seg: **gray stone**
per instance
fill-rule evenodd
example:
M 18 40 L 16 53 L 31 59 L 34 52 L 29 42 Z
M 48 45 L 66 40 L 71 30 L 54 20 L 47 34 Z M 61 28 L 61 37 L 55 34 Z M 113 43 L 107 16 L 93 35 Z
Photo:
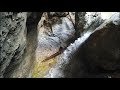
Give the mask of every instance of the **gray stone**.
M 1 33 L 0 42 L 1 42 L 0 49 L 1 54 L 0 57 L 0 75 L 3 76 L 4 72 L 5 74 L 6 69 L 10 64 L 12 62 L 12 58 L 13 58 L 18 49 L 18 48 L 23 46 L 23 43 L 25 46 L 26 39 L 25 39 L 26 37 L 24 33 L 26 26 L 26 12 L 22 13 L 18 13 L 6 12 L 1 12 L 0 15 L 0 20 L 1 18 L 0 25 L 0 30 L 2 34 Z

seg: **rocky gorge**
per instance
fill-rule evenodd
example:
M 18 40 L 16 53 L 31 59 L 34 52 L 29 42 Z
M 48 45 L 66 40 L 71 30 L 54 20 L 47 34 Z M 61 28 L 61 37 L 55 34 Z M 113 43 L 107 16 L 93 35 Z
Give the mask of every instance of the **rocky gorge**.
M 0 12 L 0 77 L 3 78 L 120 78 L 120 42 L 119 44 L 120 38 L 120 12 Z

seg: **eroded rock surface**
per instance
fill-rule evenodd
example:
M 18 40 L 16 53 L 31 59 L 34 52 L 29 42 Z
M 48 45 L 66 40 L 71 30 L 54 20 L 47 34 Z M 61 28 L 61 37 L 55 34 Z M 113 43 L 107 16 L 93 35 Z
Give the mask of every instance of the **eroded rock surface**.
M 39 64 L 47 58 L 53 55 L 54 56 L 48 59 L 48 60 L 55 57 L 54 54 L 58 55 L 60 55 L 55 53 L 57 53 L 64 49 L 74 40 L 75 30 L 72 22 L 65 16 L 69 15 L 65 13 L 60 13 L 54 14 L 54 13 L 51 15 L 52 12 L 45 12 L 42 17 L 39 23 L 38 28 L 38 45 L 36 51 L 36 59 L 35 70 L 32 71 L 35 73 L 36 73 L 36 68 L 38 68 L 38 65 L 36 64 Z M 38 74 L 40 74 L 39 71 Z M 39 75 L 36 76 L 39 77 Z M 33 75 L 34 77 L 34 74 Z
M 120 14 L 118 13 L 114 15 L 98 28 L 97 27 L 96 32 L 91 35 L 85 42 L 81 48 L 83 52 L 83 57 L 85 60 L 87 64 L 88 62 L 87 66 L 91 66 L 89 67 L 90 70 L 90 67 L 92 67 L 91 72 L 93 68 L 94 69 L 98 69 L 96 68 L 97 66 L 99 70 L 100 68 L 101 70 L 102 71 L 98 70 L 99 74 L 100 72 L 104 72 L 105 69 L 107 73 L 107 70 L 112 72 L 113 71 L 118 69 L 119 71 L 120 67 L 119 68 L 120 60 L 120 44 L 119 42 L 120 38 L 119 33 L 120 35 Z
M 101 78 L 118 77 L 119 75 L 119 73 L 120 55 L 119 51 L 120 47 L 119 42 L 120 38 L 119 33 L 120 35 L 120 13 L 116 13 L 116 14 L 111 17 L 111 18 L 107 20 L 101 25 L 92 32 L 86 32 L 83 36 L 79 38 L 65 50 L 63 54 L 62 53 L 59 59 L 58 57 L 58 63 L 52 68 L 50 70 L 45 76 L 45 77 L 50 78 Z
M 48 78 L 101 78 L 119 78 L 120 72 L 119 73 L 120 67 L 120 35 L 119 37 L 120 31 L 120 13 L 111 13 L 115 15 L 109 18 L 104 16 L 102 12 L 78 12 L 75 14 L 77 12 L 43 12 L 45 13 L 39 12 L 1 12 L 0 15 L 0 78 L 29 78 L 33 77 L 37 78 L 41 77 Z
M 0 77 L 4 77 L 4 73 L 6 75 L 10 70 L 14 69 L 14 67 L 15 65 L 20 63 L 22 61 L 21 58 L 24 52 L 24 50 L 26 46 L 26 32 L 25 34 L 26 30 L 26 21 L 27 15 L 26 17 L 26 12 L 1 12 L 0 15 L 0 35 L 1 33 L 0 38 Z M 8 68 L 9 67 L 11 68 Z
M 0 77 L 5 78 L 18 78 L 27 77 L 29 74 L 30 69 L 32 61 L 34 60 L 30 60 L 33 59 L 35 52 L 35 48 L 37 41 L 36 42 L 37 34 L 37 27 L 38 21 L 39 21 L 41 17 L 41 13 L 33 12 L 29 13 L 25 12 L 1 12 L 0 15 Z
M 76 36 L 78 39 L 80 37 L 89 30 L 92 30 L 90 31 L 94 30 L 104 22 L 104 20 L 101 16 L 101 13 L 99 12 L 76 12 L 75 15 L 75 22 Z

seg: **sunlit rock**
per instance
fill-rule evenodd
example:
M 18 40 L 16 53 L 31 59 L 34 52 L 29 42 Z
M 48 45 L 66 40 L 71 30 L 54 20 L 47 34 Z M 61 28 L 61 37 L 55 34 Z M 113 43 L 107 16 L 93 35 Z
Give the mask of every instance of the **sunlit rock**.
M 35 69 L 38 68 L 39 65 L 42 65 L 39 63 L 44 63 L 41 61 L 43 61 L 47 58 L 49 58 L 48 61 L 48 63 L 50 58 L 52 61 L 51 56 L 55 57 L 55 54 L 57 57 L 57 54 L 55 53 L 61 52 L 60 49 L 60 48 L 64 49 L 73 41 L 75 36 L 74 37 L 75 30 L 72 22 L 66 17 L 64 15 L 60 17 L 56 17 L 58 16 L 55 14 L 56 16 L 52 15 L 54 16 L 50 18 L 48 17 L 48 13 L 43 13 L 43 15 L 38 25 L 38 43 L 36 51 L 36 62 L 33 72 L 33 77 L 36 76 L 34 77 L 38 76 L 36 77 L 41 77 L 40 72 L 38 70 Z M 36 71 L 38 71 L 38 75 L 34 75 L 35 72 L 36 74 Z M 37 67 L 38 62 L 39 64 Z M 47 63 L 47 60 L 46 61 Z

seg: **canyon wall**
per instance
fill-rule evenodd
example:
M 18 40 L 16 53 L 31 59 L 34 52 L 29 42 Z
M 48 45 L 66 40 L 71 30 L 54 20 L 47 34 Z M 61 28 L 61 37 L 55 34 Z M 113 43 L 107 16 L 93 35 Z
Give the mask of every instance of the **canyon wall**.
M 103 13 L 99 12 L 0 12 L 0 78 L 99 78 L 107 78 L 112 77 L 119 78 L 120 62 L 120 42 L 119 44 L 120 38 L 120 12 L 113 13 L 112 17 L 104 17 Z

